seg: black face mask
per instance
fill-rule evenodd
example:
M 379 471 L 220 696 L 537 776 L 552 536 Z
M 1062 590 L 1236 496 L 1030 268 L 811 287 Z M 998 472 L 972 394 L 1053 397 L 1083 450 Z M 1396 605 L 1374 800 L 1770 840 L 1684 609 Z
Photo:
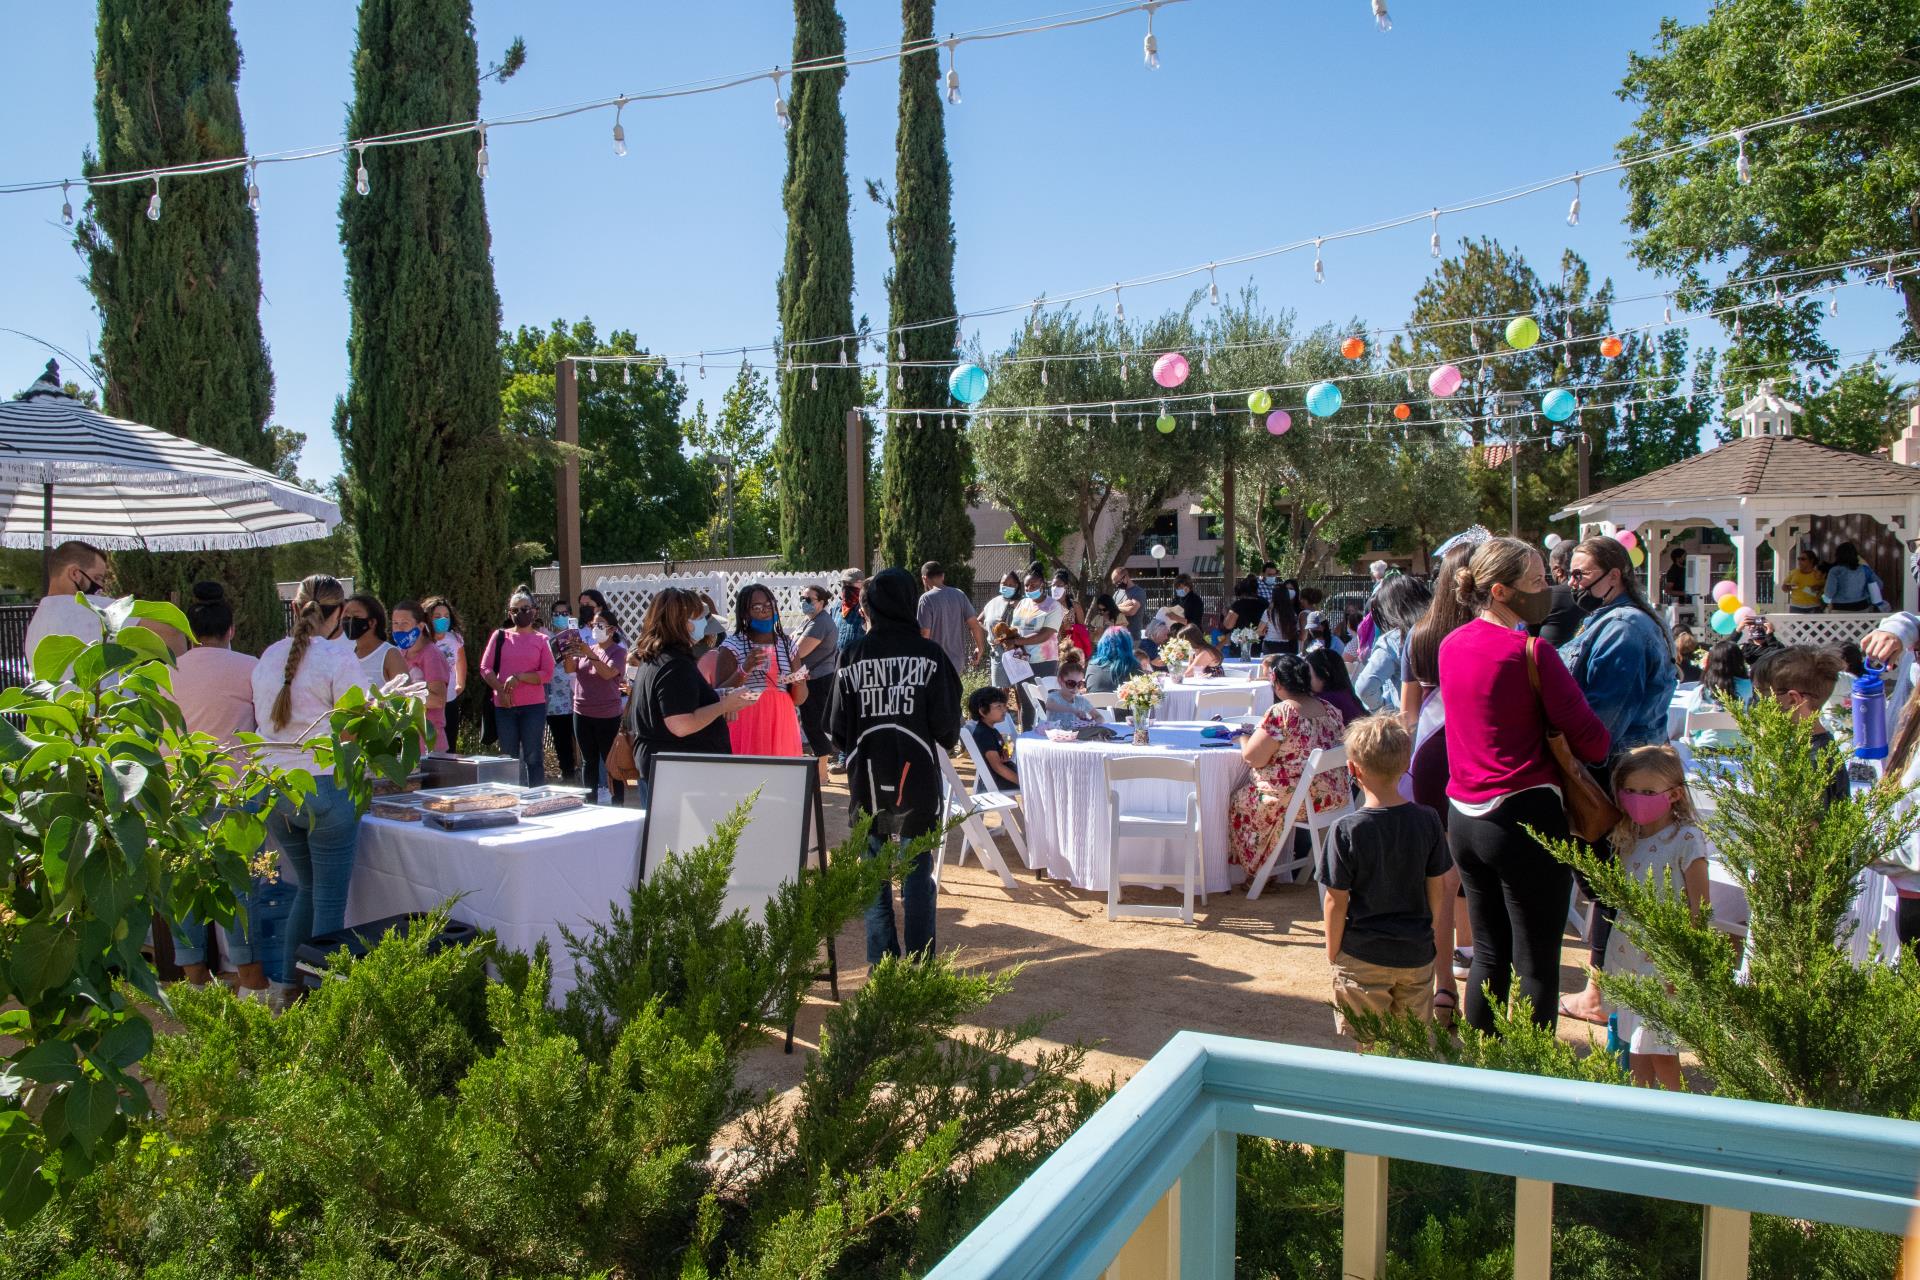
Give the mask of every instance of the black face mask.
M 357 641 L 371 630 L 372 624 L 370 619 L 358 617 L 348 617 L 343 620 L 342 629 L 343 633 L 348 639 Z
M 1589 587 L 1580 587 L 1573 592 L 1573 602 L 1582 613 L 1591 614 L 1610 602 L 1608 598 L 1601 597 Z
M 586 627 L 591 624 L 595 616 L 596 611 L 593 605 L 581 605 L 578 612 L 579 626 Z

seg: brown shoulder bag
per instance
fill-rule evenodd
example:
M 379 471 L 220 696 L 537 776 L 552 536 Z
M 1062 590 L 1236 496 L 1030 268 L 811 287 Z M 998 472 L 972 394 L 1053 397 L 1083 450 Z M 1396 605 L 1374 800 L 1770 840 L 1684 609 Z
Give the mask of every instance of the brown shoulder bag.
M 1574 756 L 1564 735 L 1554 729 L 1543 700 L 1536 652 L 1537 638 L 1529 638 L 1525 644 L 1530 683 L 1546 726 L 1546 743 L 1560 776 L 1569 829 L 1574 836 L 1590 843 L 1602 843 L 1622 818 L 1620 811 L 1584 766 Z

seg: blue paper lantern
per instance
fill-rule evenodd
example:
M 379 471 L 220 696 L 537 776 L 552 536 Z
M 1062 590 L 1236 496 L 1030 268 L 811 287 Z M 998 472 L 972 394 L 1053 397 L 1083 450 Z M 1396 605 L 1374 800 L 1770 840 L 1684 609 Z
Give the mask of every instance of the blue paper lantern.
M 949 375 L 948 384 L 950 394 L 957 402 L 967 405 L 975 404 L 983 398 L 988 390 L 989 380 L 986 371 L 976 364 L 964 363 L 955 367 Z
M 1308 389 L 1306 396 L 1306 406 L 1309 412 L 1316 417 L 1330 417 L 1338 412 L 1343 402 L 1342 392 L 1336 384 L 1329 382 L 1320 382 Z
M 1543 395 L 1540 404 L 1542 414 L 1550 421 L 1557 423 L 1566 421 L 1573 415 L 1578 406 L 1576 396 L 1564 389 L 1556 388 L 1548 391 Z

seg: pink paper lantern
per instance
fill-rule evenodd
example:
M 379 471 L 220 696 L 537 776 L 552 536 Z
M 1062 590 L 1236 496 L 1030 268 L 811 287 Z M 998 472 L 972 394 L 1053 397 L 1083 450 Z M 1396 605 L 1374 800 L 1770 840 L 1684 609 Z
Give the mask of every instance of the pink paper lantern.
M 1722 580 L 1714 584 L 1711 593 L 1713 598 L 1717 601 L 1736 594 L 1738 590 L 1738 584 L 1730 580 Z
M 1172 389 L 1181 386 L 1189 378 L 1190 366 L 1186 357 L 1178 352 L 1167 352 L 1157 358 L 1152 368 L 1152 375 L 1156 383 L 1163 388 Z
M 1286 410 L 1275 410 L 1266 417 L 1266 427 L 1270 434 L 1277 436 L 1283 435 L 1289 431 L 1291 426 L 1291 416 Z
M 1624 547 L 1630 550 L 1638 545 L 1638 537 L 1632 530 L 1622 530 L 1617 536 L 1616 540 Z
M 1431 371 L 1428 380 L 1428 386 L 1431 393 L 1437 397 L 1449 397 L 1462 386 L 1463 376 L 1459 368 L 1452 364 L 1444 364 Z

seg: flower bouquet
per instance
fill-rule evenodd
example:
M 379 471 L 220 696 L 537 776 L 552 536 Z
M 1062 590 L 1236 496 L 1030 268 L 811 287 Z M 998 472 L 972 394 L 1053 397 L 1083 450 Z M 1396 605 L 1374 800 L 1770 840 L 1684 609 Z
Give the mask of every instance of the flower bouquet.
M 1148 740 L 1147 722 L 1163 697 L 1162 689 L 1150 673 L 1140 673 L 1122 684 L 1116 691 L 1117 701 L 1131 713 L 1133 725 L 1133 740 L 1136 745 L 1145 745 Z
M 1190 642 L 1177 636 L 1162 643 L 1160 650 L 1160 655 L 1166 665 L 1170 681 L 1177 684 L 1181 682 L 1186 666 L 1190 663 L 1194 655 L 1194 650 Z
M 1229 640 L 1236 646 L 1243 656 L 1250 658 L 1254 656 L 1260 636 L 1258 630 L 1252 627 L 1241 627 L 1230 632 Z

